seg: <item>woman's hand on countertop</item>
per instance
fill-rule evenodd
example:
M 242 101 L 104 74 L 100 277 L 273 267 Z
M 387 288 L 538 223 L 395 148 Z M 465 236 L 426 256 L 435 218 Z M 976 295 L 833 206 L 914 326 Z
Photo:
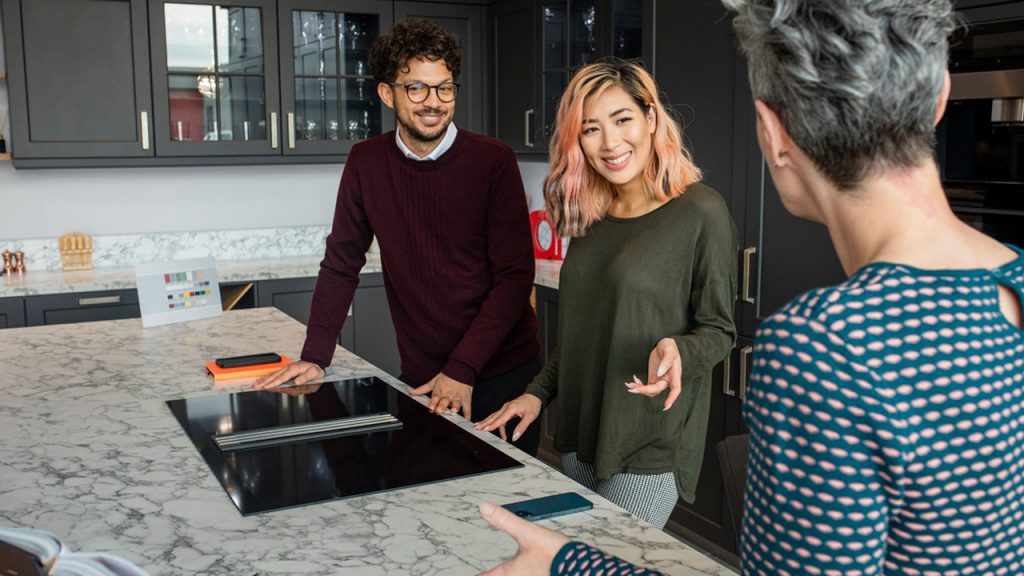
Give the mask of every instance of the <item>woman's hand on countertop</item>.
M 498 428 L 500 437 L 508 442 L 505 429 L 506 422 L 515 417 L 519 417 L 520 421 L 513 432 L 512 437 L 512 442 L 517 441 L 530 425 L 539 415 L 543 406 L 539 398 L 531 394 L 523 394 L 517 398 L 506 403 L 497 411 L 475 425 L 475 429 L 490 432 Z
M 259 377 L 252 386 L 256 389 L 264 389 L 277 387 L 286 382 L 293 379 L 296 386 L 301 385 L 311 380 L 322 378 L 325 374 L 324 370 L 314 363 L 306 361 L 298 361 L 282 368 L 275 372 Z

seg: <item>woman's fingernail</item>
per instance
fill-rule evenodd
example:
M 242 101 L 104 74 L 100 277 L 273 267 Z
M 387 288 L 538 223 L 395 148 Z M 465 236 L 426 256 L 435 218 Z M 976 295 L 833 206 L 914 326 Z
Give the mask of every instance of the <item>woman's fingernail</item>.
M 517 442 L 521 435 L 519 432 L 515 432 L 512 437 L 512 442 Z
M 490 515 L 496 510 L 496 506 L 490 502 L 486 502 L 481 505 L 480 509 L 482 513 L 486 515 Z
M 667 372 L 668 368 L 668 367 L 664 365 L 660 365 L 657 371 L 657 377 L 661 377 L 662 376 Z

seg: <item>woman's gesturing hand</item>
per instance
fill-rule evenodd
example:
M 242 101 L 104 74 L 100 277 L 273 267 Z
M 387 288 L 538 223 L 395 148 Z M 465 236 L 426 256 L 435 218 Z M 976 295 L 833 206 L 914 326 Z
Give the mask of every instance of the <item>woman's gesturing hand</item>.
M 648 366 L 648 381 L 645 385 L 635 375 L 633 381 L 624 383 L 630 392 L 650 397 L 654 397 L 660 394 L 667 388 L 669 392 L 665 401 L 663 410 L 668 410 L 678 398 L 681 392 L 681 358 L 678 347 L 674 339 L 670 338 L 663 338 L 657 344 L 650 354 Z
M 512 435 L 512 442 L 517 441 L 530 425 L 539 415 L 543 406 L 540 399 L 530 394 L 524 394 L 505 404 L 500 409 L 475 425 L 475 429 L 489 432 L 498 429 L 500 437 L 507 441 L 505 426 L 509 420 L 516 417 L 520 418 L 520 422 L 515 428 Z

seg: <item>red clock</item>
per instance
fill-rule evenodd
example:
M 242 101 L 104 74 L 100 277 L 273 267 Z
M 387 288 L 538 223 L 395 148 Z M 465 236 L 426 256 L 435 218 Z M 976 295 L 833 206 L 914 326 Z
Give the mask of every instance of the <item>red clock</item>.
M 556 235 L 554 227 L 545 210 L 538 210 L 530 213 L 530 221 L 535 259 L 554 259 L 556 251 L 556 246 L 560 245 L 560 241 Z

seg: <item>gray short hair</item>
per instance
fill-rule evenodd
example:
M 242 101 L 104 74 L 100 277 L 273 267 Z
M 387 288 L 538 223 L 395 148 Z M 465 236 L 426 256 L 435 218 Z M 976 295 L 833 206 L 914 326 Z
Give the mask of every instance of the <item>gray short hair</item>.
M 852 190 L 868 175 L 887 168 L 914 166 L 934 154 L 934 117 L 948 59 L 948 40 L 956 22 L 950 0 L 721 0 L 730 9 L 738 13 L 733 24 L 748 62 L 752 95 L 774 110 L 795 142 L 841 190 Z

